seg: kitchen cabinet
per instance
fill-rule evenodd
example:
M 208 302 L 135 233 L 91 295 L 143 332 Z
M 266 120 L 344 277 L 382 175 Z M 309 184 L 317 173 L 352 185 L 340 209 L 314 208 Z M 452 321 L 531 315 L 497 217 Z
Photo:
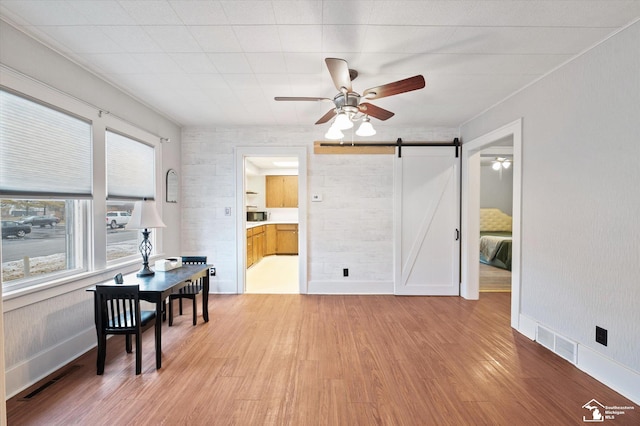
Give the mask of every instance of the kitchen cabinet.
M 254 261 L 253 248 L 253 228 L 249 228 L 251 229 L 247 229 L 246 236 L 246 245 L 247 243 L 246 252 L 246 260 L 247 268 L 253 265 Z
M 247 229 L 246 233 L 247 239 L 246 264 L 247 268 L 257 263 L 266 256 L 275 255 L 298 255 L 298 224 L 269 224 L 267 225 L 262 225 Z
M 265 179 L 266 189 L 266 208 L 279 208 L 283 207 L 288 208 L 298 208 L 298 176 L 267 175 Z
M 265 225 L 254 228 L 253 236 L 253 263 L 257 263 L 264 257 L 265 253 Z
M 276 227 L 277 238 L 276 253 L 279 254 L 298 254 L 298 224 L 277 224 Z
M 276 254 L 277 240 L 277 232 L 276 225 L 272 224 L 273 225 L 266 225 L 265 238 L 265 256 L 267 256 Z

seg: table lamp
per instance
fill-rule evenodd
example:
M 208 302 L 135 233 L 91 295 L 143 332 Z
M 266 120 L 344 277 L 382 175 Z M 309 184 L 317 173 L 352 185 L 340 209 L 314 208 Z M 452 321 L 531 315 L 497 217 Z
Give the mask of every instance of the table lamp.
M 156 273 L 149 268 L 148 258 L 152 251 L 152 245 L 149 240 L 150 228 L 166 227 L 159 215 L 156 209 L 155 201 L 151 200 L 143 199 L 144 200 L 135 202 L 132 214 L 128 224 L 126 225 L 126 229 L 142 229 L 143 239 L 139 247 L 143 260 L 143 268 L 135 275 L 139 277 L 151 276 Z

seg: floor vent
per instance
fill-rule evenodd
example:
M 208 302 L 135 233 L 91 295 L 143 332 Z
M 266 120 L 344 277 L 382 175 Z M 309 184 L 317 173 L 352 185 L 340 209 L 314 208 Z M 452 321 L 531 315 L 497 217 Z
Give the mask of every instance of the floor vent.
M 52 385 L 59 381 L 69 374 L 82 367 L 79 365 L 73 365 L 65 370 L 55 377 L 41 384 L 35 389 L 28 394 L 20 398 L 19 397 L 19 401 L 29 401 L 36 396 Z
M 539 325 L 536 326 L 536 341 L 548 349 L 565 359 L 574 364 L 577 362 L 577 345 L 574 341 L 569 340 L 553 331 Z

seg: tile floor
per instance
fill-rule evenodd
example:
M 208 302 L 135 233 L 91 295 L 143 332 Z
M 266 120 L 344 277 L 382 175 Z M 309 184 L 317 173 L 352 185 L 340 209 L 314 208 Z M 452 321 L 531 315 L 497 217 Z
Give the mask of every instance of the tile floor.
M 246 293 L 263 294 L 295 294 L 299 293 L 298 271 L 298 256 L 292 255 L 274 255 L 264 257 L 261 261 L 253 265 L 247 270 L 246 277 Z

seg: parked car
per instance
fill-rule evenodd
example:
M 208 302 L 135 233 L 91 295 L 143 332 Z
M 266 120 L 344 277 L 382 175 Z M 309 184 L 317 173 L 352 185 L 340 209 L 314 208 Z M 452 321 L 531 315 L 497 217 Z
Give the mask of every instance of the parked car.
M 120 228 L 118 227 L 123 227 L 129 222 L 131 215 L 128 211 L 111 211 L 106 213 L 106 225 L 113 229 Z
M 25 236 L 26 234 L 31 233 L 31 225 L 25 224 L 20 223 L 16 221 L 6 221 L 1 221 L 2 234 L 2 238 L 6 238 L 10 236 L 13 236 L 21 238 Z
M 56 226 L 56 224 L 60 222 L 59 218 L 53 215 L 39 215 L 35 216 L 30 216 L 26 217 L 20 221 L 20 223 L 29 225 L 34 226 L 38 226 L 43 227 L 47 225 L 52 227 Z

